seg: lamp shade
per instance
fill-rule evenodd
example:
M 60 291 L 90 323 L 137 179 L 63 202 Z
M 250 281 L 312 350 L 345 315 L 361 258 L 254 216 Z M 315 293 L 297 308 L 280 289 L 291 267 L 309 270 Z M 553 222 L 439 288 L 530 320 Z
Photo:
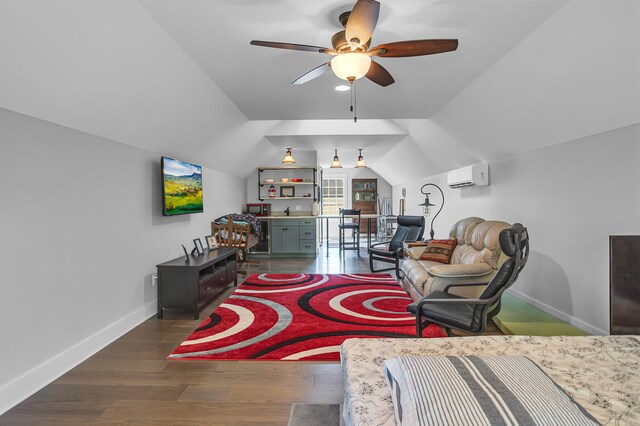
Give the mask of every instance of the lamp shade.
M 359 149 L 359 154 L 355 168 L 367 168 L 366 162 L 364 160 L 362 154 L 362 149 Z
M 435 207 L 436 205 L 431 203 L 429 199 L 429 194 L 428 192 L 425 196 L 425 201 L 418 205 L 423 207 L 423 215 L 428 217 L 431 213 L 431 207 Z
M 332 163 L 331 162 L 330 168 L 342 168 L 342 165 L 337 154 L 337 149 L 335 149 L 335 154 Z
M 285 156 L 282 161 L 282 164 L 295 164 L 295 160 L 292 156 L 291 148 L 287 148 Z
M 335 56 L 331 61 L 331 68 L 335 75 L 340 78 L 345 80 L 352 81 L 361 78 L 366 75 L 371 64 L 371 58 L 366 54 L 358 52 L 346 52 Z

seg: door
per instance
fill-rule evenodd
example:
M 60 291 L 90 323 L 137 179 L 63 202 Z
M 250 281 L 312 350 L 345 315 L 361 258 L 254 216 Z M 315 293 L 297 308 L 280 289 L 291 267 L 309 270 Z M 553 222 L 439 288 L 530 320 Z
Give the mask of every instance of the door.
M 271 231 L 271 253 L 284 253 L 285 243 L 284 244 L 285 239 L 285 235 L 286 231 L 284 226 L 273 226 L 272 224 Z
M 298 253 L 299 249 L 299 227 L 295 226 L 272 226 L 271 231 L 271 253 Z
M 299 253 L 299 227 L 285 227 L 284 238 L 284 253 Z

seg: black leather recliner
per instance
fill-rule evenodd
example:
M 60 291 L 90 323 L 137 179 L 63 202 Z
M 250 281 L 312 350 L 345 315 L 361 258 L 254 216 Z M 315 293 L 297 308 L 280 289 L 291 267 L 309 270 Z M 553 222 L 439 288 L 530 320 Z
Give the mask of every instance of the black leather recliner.
M 428 324 L 435 323 L 444 327 L 449 336 L 452 328 L 474 335 L 480 334 L 485 330 L 486 326 L 501 310 L 501 296 L 516 280 L 520 272 L 526 263 L 529 255 L 529 240 L 527 230 L 522 224 L 517 223 L 512 226 L 500 232 L 499 240 L 502 251 L 508 258 L 502 265 L 494 277 L 486 286 L 483 292 L 477 299 L 464 297 L 448 293 L 449 288 L 464 286 L 475 286 L 479 283 L 451 284 L 442 291 L 435 291 L 408 306 L 407 310 L 416 316 L 416 337 L 422 337 L 422 332 Z
M 397 228 L 395 233 L 390 241 L 381 243 L 374 244 L 368 248 L 370 268 L 371 272 L 378 272 L 391 270 L 395 269 L 397 278 L 400 278 L 399 263 L 402 257 L 403 243 L 407 241 L 416 241 L 421 240 L 424 232 L 425 224 L 425 218 L 422 216 L 397 216 Z M 374 260 L 390 263 L 394 263 L 394 267 L 375 270 L 373 264 Z

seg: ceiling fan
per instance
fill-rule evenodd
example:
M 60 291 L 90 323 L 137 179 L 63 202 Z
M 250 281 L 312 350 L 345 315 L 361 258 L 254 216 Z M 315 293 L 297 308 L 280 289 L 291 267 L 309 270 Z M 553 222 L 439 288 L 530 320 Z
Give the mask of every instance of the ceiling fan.
M 385 58 L 420 56 L 455 51 L 458 45 L 458 39 L 438 39 L 403 41 L 383 44 L 370 48 L 371 39 L 378 20 L 380 3 L 374 0 L 357 0 L 352 10 L 341 14 L 339 18 L 341 24 L 345 29 L 336 33 L 332 37 L 331 42 L 333 49 L 309 45 L 255 40 L 250 41 L 251 45 L 292 50 L 316 52 L 333 55 L 332 60 L 313 69 L 291 83 L 297 85 L 305 83 L 322 75 L 330 69 L 334 72 L 336 76 L 352 83 L 357 79 L 365 77 L 384 88 L 395 81 L 388 71 L 370 58 L 374 56 Z

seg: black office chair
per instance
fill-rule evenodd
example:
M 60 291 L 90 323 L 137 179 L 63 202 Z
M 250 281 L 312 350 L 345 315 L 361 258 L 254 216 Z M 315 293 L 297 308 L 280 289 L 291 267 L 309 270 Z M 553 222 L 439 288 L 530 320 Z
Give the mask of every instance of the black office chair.
M 339 209 L 340 217 L 340 222 L 338 226 L 339 230 L 339 245 L 340 255 L 345 250 L 356 250 L 359 258 L 360 256 L 360 232 L 361 210 L 349 209 Z M 345 238 L 345 234 L 346 230 L 352 230 L 352 241 L 348 242 Z
M 529 255 L 529 241 L 527 229 L 518 223 L 507 229 L 502 230 L 499 237 L 500 244 L 503 252 L 508 258 L 477 299 L 467 298 L 448 293 L 449 288 L 454 287 L 479 285 L 474 283 L 460 284 L 453 284 L 447 287 L 442 291 L 435 291 L 408 306 L 407 310 L 416 316 L 416 336 L 421 338 L 423 329 L 430 323 L 435 323 L 444 327 L 450 337 L 452 328 L 474 335 L 480 334 L 485 330 L 486 326 L 501 309 L 501 296 L 516 280 L 520 272 L 526 263 Z
M 397 216 L 397 228 L 395 233 L 390 241 L 373 244 L 368 250 L 370 268 L 371 272 L 381 272 L 395 269 L 397 278 L 400 278 L 399 263 L 402 257 L 403 245 L 404 241 L 416 241 L 421 240 L 424 232 L 425 224 L 425 220 L 424 216 Z M 375 270 L 373 264 L 374 260 L 390 263 L 394 263 L 394 267 Z

